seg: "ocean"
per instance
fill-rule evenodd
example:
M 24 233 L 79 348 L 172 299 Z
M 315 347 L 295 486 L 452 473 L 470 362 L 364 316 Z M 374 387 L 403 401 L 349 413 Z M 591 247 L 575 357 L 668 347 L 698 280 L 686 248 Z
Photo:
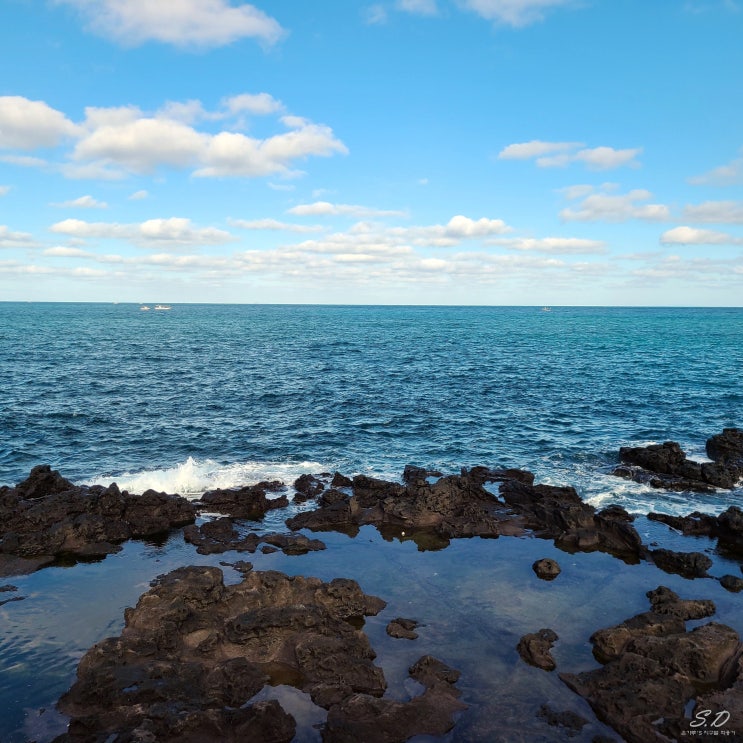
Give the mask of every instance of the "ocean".
M 397 478 L 407 462 L 451 473 L 476 464 L 527 468 L 543 483 L 573 485 L 594 506 L 616 502 L 633 512 L 685 513 L 697 509 L 716 513 L 740 499 L 741 490 L 710 495 L 670 494 L 610 476 L 620 446 L 677 440 L 693 458 L 704 459 L 704 440 L 726 426 L 743 425 L 743 309 L 556 307 L 450 307 L 229 305 L 173 305 L 170 311 L 142 311 L 134 304 L 0 303 L 0 484 L 16 484 L 38 463 L 48 463 L 74 482 L 115 482 L 137 493 L 152 488 L 189 495 L 270 477 L 290 480 L 304 472 L 335 471 Z
M 278 478 L 290 484 L 298 474 L 328 471 L 398 478 L 408 462 L 448 473 L 476 464 L 530 469 L 540 482 L 573 486 L 594 506 L 618 503 L 639 516 L 634 523 L 644 543 L 710 555 L 712 576 L 740 575 L 740 560 L 718 550 L 713 539 L 682 536 L 642 515 L 650 511 L 715 513 L 742 502 L 743 488 L 709 494 L 668 493 L 611 476 L 621 446 L 676 440 L 694 458 L 703 460 L 705 439 L 726 427 L 743 425 L 743 309 L 520 307 L 265 306 L 175 305 L 168 311 L 142 311 L 134 304 L 0 303 L 0 484 L 15 484 L 36 464 L 47 463 L 76 483 L 116 483 L 134 493 L 153 488 L 194 497 L 206 490 Z M 447 549 L 423 552 L 408 537 L 391 538 L 366 525 L 355 538 L 332 532 L 316 534 L 328 549 L 301 556 L 255 553 L 247 556 L 257 570 L 357 580 L 364 591 L 387 600 L 387 608 L 363 625 L 395 699 L 411 696 L 407 667 L 428 652 L 461 671 L 462 699 L 468 706 L 444 740 L 454 743 L 588 743 L 601 734 L 619 740 L 556 675 L 526 665 L 515 652 L 520 636 L 547 626 L 560 636 L 553 652 L 559 672 L 575 673 L 597 667 L 588 637 L 649 608 L 646 592 L 664 584 L 685 598 L 710 598 L 718 608 L 714 619 L 743 632 L 741 598 L 710 578 L 693 580 L 665 573 L 647 560 L 631 566 L 605 553 L 567 554 L 548 540 L 531 538 L 455 539 Z M 0 742 L 49 743 L 67 728 L 54 703 L 73 683 L 78 662 L 92 644 L 122 631 L 125 607 L 134 605 L 154 577 L 185 564 L 220 566 L 228 583 L 241 579 L 228 563 L 246 554 L 199 555 L 177 529 L 164 539 L 130 541 L 100 562 L 55 565 L 29 575 L 8 578 L 14 589 L 0 595 Z M 324 712 L 291 686 L 265 687 L 259 698 L 277 698 L 299 723 L 295 743 L 319 743 Z M 587 720 L 579 733 L 549 726 L 540 715 L 544 703 Z M 385 624 L 398 615 L 421 622 L 415 642 L 389 638 Z M 545 557 L 559 561 L 563 573 L 550 583 L 535 578 L 531 563 Z M 285 511 L 275 510 L 255 530 L 284 530 Z

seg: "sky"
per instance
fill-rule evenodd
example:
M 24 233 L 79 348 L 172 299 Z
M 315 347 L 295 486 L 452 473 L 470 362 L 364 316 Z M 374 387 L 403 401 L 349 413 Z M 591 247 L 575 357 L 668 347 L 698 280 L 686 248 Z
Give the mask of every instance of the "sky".
M 0 5 L 0 301 L 48 301 L 385 304 L 741 306 L 743 295 L 743 0 L 273 0 L 158 0 L 4 0 Z

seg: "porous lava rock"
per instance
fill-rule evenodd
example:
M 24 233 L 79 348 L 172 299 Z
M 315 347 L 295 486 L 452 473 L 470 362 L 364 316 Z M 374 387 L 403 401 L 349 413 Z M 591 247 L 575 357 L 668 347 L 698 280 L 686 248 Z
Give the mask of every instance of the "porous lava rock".
M 496 537 L 502 534 L 519 534 L 523 532 L 520 521 L 507 512 L 502 501 L 483 487 L 484 482 L 511 476 L 499 470 L 488 470 L 486 475 L 472 475 L 465 469 L 462 474 L 441 477 L 434 483 L 427 482 L 428 470 L 407 468 L 409 482 L 402 484 L 361 475 L 355 476 L 352 481 L 352 495 L 347 498 L 336 496 L 316 510 L 300 513 L 286 521 L 290 529 L 335 530 L 355 534 L 362 525 L 375 525 L 386 537 L 395 531 L 429 532 L 446 540 L 457 537 Z M 529 473 L 521 473 L 526 477 L 534 477 Z
M 326 583 L 316 578 L 290 577 L 275 571 L 255 572 L 243 565 L 241 583 L 226 585 L 219 567 L 182 567 L 156 579 L 134 608 L 126 609 L 122 635 L 99 642 L 80 661 L 75 684 L 58 702 L 59 711 L 71 718 L 69 730 L 57 743 L 86 743 L 97 739 L 121 743 L 136 740 L 199 743 L 210 741 L 290 741 L 295 735 L 295 721 L 274 702 L 251 703 L 251 699 L 268 683 L 291 685 L 309 694 L 315 703 L 330 710 L 325 740 L 343 740 L 345 729 L 363 730 L 370 722 L 364 711 L 379 702 L 385 729 L 407 731 L 406 737 L 431 731 L 445 731 L 453 727 L 453 713 L 462 708 L 454 685 L 459 674 L 434 659 L 422 660 L 409 672 L 427 688 L 421 696 L 404 703 L 382 698 L 387 684 L 382 670 L 373 663 L 375 654 L 361 627 L 364 617 L 377 614 L 386 604 L 381 599 L 364 594 L 355 581 L 339 578 Z M 377 738 L 360 737 L 355 740 L 405 740 L 389 735 Z
M 660 568 L 666 572 L 678 574 L 688 578 L 706 577 L 708 569 L 712 566 L 713 562 L 708 556 L 698 552 L 679 552 L 666 549 L 655 549 L 650 552 L 653 562 Z
M 398 617 L 387 624 L 386 629 L 386 633 L 392 637 L 400 639 L 407 639 L 412 640 L 417 639 L 418 635 L 414 630 L 419 626 L 418 622 L 414 620 L 406 618 Z
M 303 474 L 295 480 L 294 487 L 296 492 L 294 498 L 295 502 L 303 502 L 314 498 L 318 495 L 325 489 L 325 485 L 320 479 L 313 475 L 309 474 Z
M 722 513 L 717 516 L 698 512 L 694 512 L 686 516 L 674 516 L 652 512 L 648 514 L 648 519 L 663 523 L 687 535 L 694 536 L 706 536 L 718 539 L 718 549 L 738 555 L 743 555 L 743 512 L 738 506 L 730 506 Z
M 559 639 L 557 634 L 553 630 L 544 628 L 535 633 L 530 633 L 523 636 L 520 640 L 517 646 L 517 650 L 522 659 L 529 664 L 544 670 L 551 671 L 556 668 L 556 664 L 551 654 L 552 645 Z
M 685 717 L 686 705 L 702 690 L 728 692 L 736 677 L 736 665 L 743 649 L 736 630 L 713 621 L 686 632 L 685 621 L 710 616 L 715 610 L 713 602 L 696 600 L 684 601 L 668 588 L 663 586 L 647 593 L 653 610 L 636 616 L 615 627 L 597 631 L 591 638 L 596 658 L 605 665 L 598 669 L 577 674 L 560 674 L 561 680 L 588 701 L 598 718 L 610 725 L 630 743 L 659 743 L 678 739 L 683 730 L 689 730 L 690 719 Z
M 402 743 L 415 736 L 422 735 L 444 735 L 454 727 L 453 715 L 467 707 L 459 700 L 460 692 L 454 687 L 460 673 L 431 656 L 424 656 L 409 668 L 409 675 L 424 686 L 425 692 L 405 703 L 387 698 L 379 698 L 366 694 L 355 694 L 330 708 L 323 734 L 323 743 Z
M 533 563 L 532 568 L 535 573 L 541 580 L 552 581 L 560 574 L 561 570 L 560 566 L 555 560 L 548 558 L 542 558 Z
M 184 538 L 186 542 L 196 545 L 199 554 L 220 554 L 230 550 L 254 553 L 261 543 L 276 549 L 267 550 L 264 546 L 263 551 L 273 551 L 282 550 L 285 554 L 294 555 L 305 554 L 310 551 L 324 550 L 327 546 L 319 539 L 311 539 L 302 534 L 284 534 L 272 533 L 261 535 L 252 532 L 242 535 L 238 530 L 238 526 L 230 517 L 223 517 L 197 525 L 189 525 L 184 530 Z
M 286 495 L 275 498 L 268 498 L 266 493 L 274 493 L 286 488 L 283 482 L 277 481 L 263 481 L 256 484 L 234 489 L 217 489 L 205 492 L 197 503 L 203 510 L 211 510 L 237 518 L 252 520 L 262 520 L 268 511 L 286 507 L 289 501 Z
M 514 479 L 507 479 L 500 485 L 500 494 L 511 509 L 525 518 L 526 525 L 535 531 L 536 536 L 554 539 L 557 547 L 568 552 L 601 550 L 610 553 L 629 562 L 638 562 L 646 553 L 640 536 L 632 524 L 632 518 L 625 510 L 615 506 L 597 512 L 595 508 L 582 500 L 574 488 L 545 485 L 534 485 Z
M 621 447 L 619 454 L 621 465 L 614 469 L 615 475 L 660 488 L 677 491 L 713 492 L 715 488 L 734 488 L 743 476 L 743 429 L 729 428 L 707 440 L 706 451 L 712 462 L 696 462 L 688 459 L 678 443 L 673 441 L 639 447 Z
M 24 572 L 51 563 L 56 557 L 69 556 L 80 559 L 100 557 L 120 550 L 120 543 L 131 538 L 151 537 L 193 522 L 196 514 L 195 506 L 183 497 L 149 490 L 139 496 L 121 491 L 115 483 L 108 486 L 76 486 L 45 464 L 33 468 L 28 478 L 13 488 L 5 486 L 0 489 L 0 576 Z
M 563 729 L 569 737 L 576 736 L 589 721 L 576 713 L 568 710 L 562 711 L 558 711 L 546 704 L 540 708 L 536 716 L 543 720 L 550 726 Z

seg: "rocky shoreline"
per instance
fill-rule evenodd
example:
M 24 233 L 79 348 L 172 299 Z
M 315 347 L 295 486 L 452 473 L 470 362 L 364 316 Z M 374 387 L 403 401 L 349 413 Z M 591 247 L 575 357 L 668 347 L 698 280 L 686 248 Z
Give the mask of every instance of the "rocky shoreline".
M 328 581 L 255 569 L 243 561 L 230 563 L 242 576 L 239 583 L 226 584 L 221 568 L 184 566 L 159 577 L 126 614 L 122 636 L 98 642 L 80 661 L 76 683 L 59 701 L 58 708 L 71 722 L 57 742 L 130 741 L 294 740 L 297 722 L 277 701 L 251 701 L 266 685 L 287 684 L 303 692 L 326 713 L 321 736 L 326 741 L 403 741 L 416 735 L 442 736 L 455 726 L 468 701 L 457 685 L 460 671 L 426 653 L 408 667 L 408 678 L 416 691 L 403 700 L 388 696 L 384 670 L 374 664 L 375 652 L 364 630 L 365 618 L 379 614 L 386 600 L 365 594 L 356 581 L 341 577 Z M 516 537 L 548 540 L 565 555 L 600 552 L 617 559 L 617 567 L 647 564 L 687 580 L 711 578 L 712 560 L 704 552 L 673 550 L 644 542 L 629 513 L 615 505 L 599 510 L 583 502 L 574 488 L 535 484 L 533 473 L 476 466 L 451 476 L 408 465 L 399 482 L 333 473 L 303 474 L 290 488 L 277 481 L 206 493 L 197 501 L 151 490 L 136 496 L 111 486 L 76 486 L 48 466 L 38 466 L 16 488 L 0 487 L 0 576 L 22 575 L 64 561 L 101 559 L 118 551 L 126 540 L 152 537 L 181 529 L 184 540 L 204 556 L 233 552 L 298 555 L 326 549 L 323 541 L 301 532 L 355 534 L 371 526 L 386 540 L 413 540 L 421 551 L 443 549 L 458 539 Z M 721 723 L 715 730 L 743 732 L 743 645 L 735 629 L 713 620 L 687 630 L 686 623 L 715 617 L 714 602 L 684 599 L 664 585 L 647 588 L 652 609 L 607 629 L 597 629 L 590 638 L 599 667 L 576 673 L 563 673 L 552 651 L 560 642 L 557 631 L 537 624 L 514 645 L 525 662 L 548 673 L 556 669 L 565 685 L 588 701 L 596 716 L 629 742 L 679 740 L 711 719 Z M 743 476 L 743 430 L 727 429 L 707 442 L 711 463 L 690 463 L 675 442 L 621 451 L 616 475 L 678 490 L 733 486 Z M 743 559 L 743 512 L 734 505 L 718 516 L 694 513 L 682 518 L 650 513 L 648 520 L 673 528 L 675 534 L 716 540 L 717 548 L 740 564 Z M 584 727 L 571 711 L 552 709 L 547 698 L 540 716 L 562 736 Z M 286 519 L 288 533 L 256 531 L 256 522 L 289 506 L 290 499 L 306 508 Z M 415 643 L 421 618 L 397 617 L 385 625 L 388 637 Z M 532 566 L 537 578 L 559 590 L 561 565 L 546 557 Z M 743 590 L 741 575 L 714 576 L 730 595 Z M 0 604 L 21 599 L 10 585 L 0 587 Z

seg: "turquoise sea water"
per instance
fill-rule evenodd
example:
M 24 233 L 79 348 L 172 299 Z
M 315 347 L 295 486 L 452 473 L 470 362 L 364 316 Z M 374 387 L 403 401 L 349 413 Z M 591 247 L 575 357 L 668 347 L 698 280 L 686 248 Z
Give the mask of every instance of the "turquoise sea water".
M 619 446 L 674 439 L 701 458 L 706 437 L 726 426 L 743 425 L 743 310 L 556 308 L 331 307 L 174 305 L 169 312 L 141 312 L 138 305 L 0 304 L 0 484 L 18 482 L 35 463 L 48 462 L 75 482 L 116 482 L 136 492 L 149 487 L 186 494 L 278 476 L 289 482 L 299 473 L 336 469 L 396 477 L 408 461 L 449 471 L 476 464 L 519 466 L 533 470 L 541 481 L 574 485 L 594 504 L 618 502 L 634 512 L 717 510 L 743 502 L 741 489 L 709 495 L 668 494 L 611 477 Z M 589 743 L 596 734 L 612 734 L 556 675 L 525 665 L 515 652 L 519 636 L 547 626 L 560 637 L 553 652 L 560 672 L 576 672 L 596 667 L 588 637 L 599 627 L 610 626 L 649 608 L 645 593 L 663 583 L 685 597 L 712 598 L 718 607 L 714 619 L 743 632 L 742 595 L 727 592 L 714 579 L 690 580 L 664 573 L 648 562 L 629 566 L 603 553 L 568 555 L 548 541 L 531 538 L 461 539 L 442 551 L 421 552 L 407 539 L 384 540 L 374 528 L 364 527 L 356 538 L 323 532 L 327 550 L 294 558 L 280 553 L 247 555 L 256 567 L 329 579 L 345 575 L 389 604 L 365 626 L 395 699 L 415 693 L 406 680 L 406 667 L 428 652 L 462 671 L 459 686 L 467 706 L 447 742 Z M 184 564 L 220 564 L 246 555 L 199 556 L 176 529 L 165 542 L 132 541 L 102 562 L 53 567 L 7 580 L 17 588 L 0 598 L 24 597 L 0 606 L 0 742 L 49 742 L 66 727 L 53 704 L 73 682 L 78 661 L 93 643 L 121 631 L 125 606 L 133 606 L 155 576 Z M 645 543 L 708 553 L 714 562 L 710 575 L 739 574 L 740 562 L 716 551 L 713 540 L 681 537 L 664 526 L 639 517 L 635 524 Z M 299 722 L 298 743 L 318 743 L 323 713 L 298 692 L 280 686 L 260 693 L 278 698 Z M 574 738 L 538 717 L 544 703 L 584 716 L 587 726 Z M 422 622 L 416 642 L 391 639 L 385 624 L 400 615 Z M 537 579 L 530 565 L 541 556 L 557 559 L 563 571 L 551 584 Z M 273 510 L 259 529 L 282 530 L 285 513 Z M 227 581 L 239 578 L 226 566 Z
M 137 492 L 149 487 L 184 493 L 269 477 L 292 478 L 301 471 L 338 470 L 396 477 L 409 462 L 450 472 L 475 464 L 517 466 L 533 470 L 541 481 L 573 485 L 593 503 L 620 502 L 630 510 L 684 512 L 698 507 L 717 512 L 740 497 L 741 491 L 710 496 L 666 494 L 607 476 L 620 446 L 675 439 L 696 457 L 704 457 L 704 439 L 726 426 L 743 425 L 743 309 L 611 308 L 418 307 L 174 305 L 170 311 L 143 311 L 133 304 L 0 303 L 0 484 L 15 484 L 37 463 L 50 463 L 73 481 L 117 481 Z

